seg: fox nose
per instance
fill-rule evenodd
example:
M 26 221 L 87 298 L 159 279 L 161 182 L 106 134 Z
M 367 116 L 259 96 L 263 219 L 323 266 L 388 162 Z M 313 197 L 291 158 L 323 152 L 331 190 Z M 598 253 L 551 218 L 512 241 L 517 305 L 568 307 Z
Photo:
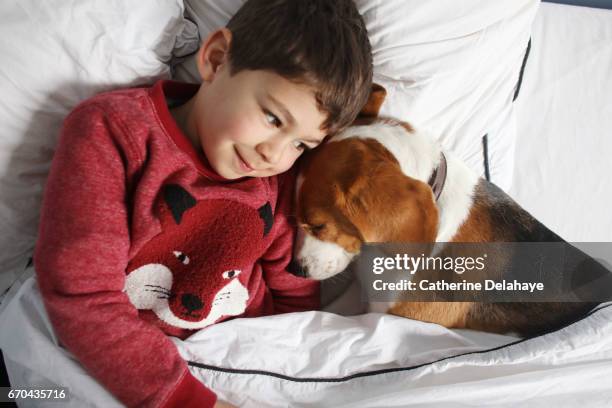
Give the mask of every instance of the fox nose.
M 183 294 L 181 297 L 181 302 L 184 307 L 189 311 L 187 312 L 192 312 L 203 308 L 203 304 L 199 297 L 196 296 L 192 294 Z

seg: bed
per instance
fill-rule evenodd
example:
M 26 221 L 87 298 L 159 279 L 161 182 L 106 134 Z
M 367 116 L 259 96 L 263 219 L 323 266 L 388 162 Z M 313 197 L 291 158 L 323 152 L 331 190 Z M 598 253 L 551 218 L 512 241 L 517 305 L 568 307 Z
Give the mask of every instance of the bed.
M 612 74 L 612 10 L 543 3 L 529 0 L 444 2 L 357 0 L 367 22 L 374 51 L 375 79 L 390 91 L 383 113 L 405 117 L 440 134 L 442 144 L 458 153 L 473 169 L 502 187 L 535 216 L 569 241 L 612 242 L 612 219 L 608 211 L 612 190 L 606 159 L 612 154 Z M 552 333 L 529 339 L 464 330 L 449 330 L 436 325 L 374 313 L 344 316 L 326 311 L 296 313 L 250 319 L 236 319 L 206 328 L 184 341 L 172 339 L 194 374 L 226 400 L 241 407 L 453 407 L 462 406 L 599 407 L 612 406 L 612 303 L 604 303 L 578 322 Z M 156 8 L 133 1 L 46 2 L 6 0 L 0 7 L 3 31 L 12 33 L 0 43 L 11 58 L 3 60 L 0 71 L 8 83 L 0 112 L 7 126 L 0 145 L 1 179 L 1 259 L 0 347 L 12 387 L 69 387 L 71 398 L 61 406 L 113 407 L 122 405 L 82 369 L 66 350 L 59 348 L 41 302 L 29 258 L 35 239 L 37 209 L 44 180 L 61 117 L 80 100 L 102 90 L 143 83 L 167 76 L 193 80 L 193 53 L 201 36 L 227 19 L 243 1 L 155 1 Z M 34 54 L 53 62 L 46 70 L 23 71 Z M 20 406 L 54 406 L 58 404 L 21 400 Z M 70 34 L 78 19 L 79 36 Z

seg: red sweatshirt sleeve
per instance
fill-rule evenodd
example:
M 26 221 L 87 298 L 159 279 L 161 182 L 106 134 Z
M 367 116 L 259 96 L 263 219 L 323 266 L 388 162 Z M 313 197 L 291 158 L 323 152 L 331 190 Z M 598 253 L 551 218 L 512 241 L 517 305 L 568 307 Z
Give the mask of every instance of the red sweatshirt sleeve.
M 47 183 L 41 217 L 39 237 L 34 258 L 38 281 L 47 311 L 60 342 L 74 354 L 91 375 L 127 406 L 152 407 L 212 407 L 217 397 L 191 375 L 173 343 L 157 328 L 139 319 L 137 311 L 123 291 L 130 244 L 126 163 L 129 141 L 118 140 L 119 124 L 111 122 L 102 110 L 90 103 L 80 107 L 66 119 Z
M 294 225 L 289 221 L 293 202 L 293 191 L 295 178 L 292 172 L 279 177 L 279 183 L 278 201 L 274 224 L 278 231 L 274 241 L 267 251 L 262 260 L 264 277 L 272 295 L 275 313 L 282 313 L 313 310 L 320 309 L 320 282 L 296 276 L 287 271 L 292 258 L 296 230 Z

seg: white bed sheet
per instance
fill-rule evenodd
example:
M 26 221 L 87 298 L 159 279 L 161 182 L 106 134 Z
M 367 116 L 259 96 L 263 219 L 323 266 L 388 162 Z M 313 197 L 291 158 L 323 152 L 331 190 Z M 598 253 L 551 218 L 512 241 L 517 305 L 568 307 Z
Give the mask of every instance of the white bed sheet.
M 585 318 L 559 331 L 524 341 L 512 337 L 461 330 L 449 330 L 440 326 L 387 315 L 374 314 L 346 317 L 324 312 L 297 313 L 250 319 L 237 319 L 208 327 L 184 341 L 174 340 L 185 360 L 212 367 L 191 366 L 192 372 L 215 391 L 223 399 L 245 408 L 288 407 L 507 407 L 608 407 L 612 405 L 612 324 L 612 303 Z M 0 332 L 0 340 L 13 386 L 66 387 L 70 389 L 71 400 L 61 406 L 74 407 L 114 407 L 120 405 L 109 393 L 83 371 L 82 367 L 63 349 L 59 348 L 44 310 L 34 279 L 26 281 L 0 316 L 0 324 L 12 330 Z M 56 406 L 51 403 L 26 404 L 22 406 Z
M 509 192 L 523 207 L 565 239 L 574 242 L 612 242 L 612 14 L 612 10 L 608 10 L 542 3 L 534 22 L 531 52 L 526 67 L 519 97 L 516 102 L 517 136 L 513 182 Z

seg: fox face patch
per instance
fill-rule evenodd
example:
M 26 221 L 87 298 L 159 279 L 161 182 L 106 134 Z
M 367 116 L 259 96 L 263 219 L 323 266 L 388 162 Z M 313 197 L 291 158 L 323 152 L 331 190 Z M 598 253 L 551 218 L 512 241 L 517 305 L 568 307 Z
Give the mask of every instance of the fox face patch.
M 249 299 L 247 284 L 252 266 L 263 252 L 265 236 L 271 231 L 273 218 L 272 208 L 268 202 L 256 209 L 235 201 L 224 199 L 196 200 L 179 185 L 166 185 L 163 190 L 163 198 L 159 207 L 162 232 L 149 241 L 128 264 L 125 291 L 133 305 L 141 311 L 151 311 L 160 320 L 173 327 L 191 330 L 200 329 L 228 317 L 241 315 L 245 312 Z

